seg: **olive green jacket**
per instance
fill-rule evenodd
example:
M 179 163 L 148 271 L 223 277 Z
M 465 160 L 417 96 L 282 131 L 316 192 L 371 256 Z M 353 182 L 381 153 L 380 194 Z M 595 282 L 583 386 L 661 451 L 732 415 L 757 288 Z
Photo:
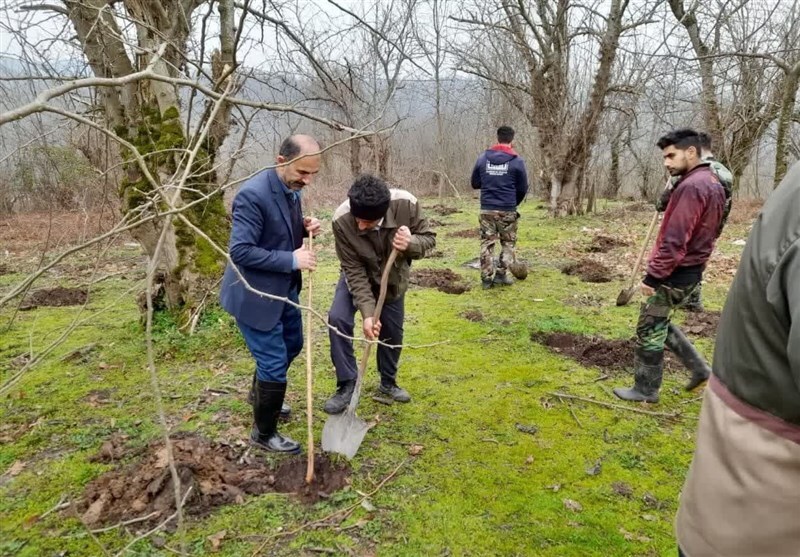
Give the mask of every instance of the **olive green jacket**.
M 376 229 L 360 231 L 350 209 L 349 200 L 342 203 L 334 213 L 332 225 L 337 255 L 355 305 L 364 317 L 371 317 L 375 309 L 383 267 L 391 252 L 393 238 L 398 228 L 405 225 L 411 230 L 412 238 L 408 249 L 399 255 L 389 275 L 386 301 L 393 301 L 404 295 L 408 287 L 411 260 L 420 259 L 435 247 L 436 237 L 423 213 L 417 199 L 407 191 L 392 188 L 390 205 L 387 214 Z

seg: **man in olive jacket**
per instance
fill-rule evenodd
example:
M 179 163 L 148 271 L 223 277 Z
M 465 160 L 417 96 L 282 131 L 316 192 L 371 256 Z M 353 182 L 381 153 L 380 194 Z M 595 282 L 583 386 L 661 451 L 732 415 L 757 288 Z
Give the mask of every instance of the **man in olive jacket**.
M 369 339 L 377 338 L 390 345 L 401 345 L 403 341 L 404 298 L 408 285 L 411 261 L 422 257 L 435 246 L 435 234 L 431 229 L 416 198 L 408 192 L 400 189 L 390 189 L 382 179 L 366 174 L 357 178 L 349 190 L 348 198 L 334 213 L 332 225 L 336 251 L 342 270 L 329 314 L 329 324 L 348 336 L 353 337 L 355 311 L 360 311 L 363 321 L 363 335 Z M 338 414 L 346 408 L 354 390 L 357 374 L 356 362 L 352 341 L 330 331 L 331 356 L 337 375 L 337 391 L 326 403 L 324 409 L 328 414 Z M 379 345 L 377 349 L 378 370 L 381 376 L 380 391 L 397 402 L 410 402 L 410 395 L 397 384 L 397 370 L 401 349 Z M 393 248 L 400 252 L 388 277 L 388 286 L 386 298 L 379 321 L 373 319 L 383 268 Z
M 796 514 L 800 501 L 800 210 L 800 164 L 796 164 L 770 197 L 752 229 L 721 317 L 716 342 L 712 373 L 704 398 L 698 426 L 695 455 L 682 492 L 677 520 L 677 537 L 682 550 L 689 557 L 716 556 L 788 556 L 800 553 L 800 523 Z

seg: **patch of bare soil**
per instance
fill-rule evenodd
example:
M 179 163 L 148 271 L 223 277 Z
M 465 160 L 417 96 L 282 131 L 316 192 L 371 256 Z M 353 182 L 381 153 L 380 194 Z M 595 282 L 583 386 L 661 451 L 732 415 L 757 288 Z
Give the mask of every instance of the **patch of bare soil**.
M 598 283 L 603 283 L 612 281 L 612 273 L 610 269 L 601 263 L 588 259 L 582 259 L 578 261 L 570 263 L 561 269 L 563 273 L 572 276 L 578 276 L 583 282 Z
M 447 216 L 452 214 L 461 213 L 462 211 L 456 208 L 446 206 L 439 204 L 431 206 L 429 210 L 441 216 Z
M 475 322 L 483 322 L 485 318 L 480 310 L 467 310 L 461 314 L 464 318 L 470 321 Z
M 410 283 L 418 286 L 430 288 L 435 288 L 440 291 L 450 294 L 461 294 L 470 290 L 470 286 L 464 283 L 461 276 L 449 269 L 419 269 L 412 270 L 409 279 Z
M 636 201 L 638 202 L 631 203 L 624 206 L 624 210 L 630 212 L 653 212 L 655 209 L 654 204 L 647 201 Z
M 719 323 L 721 312 L 686 312 L 685 316 L 684 324 L 680 326 L 686 333 L 706 338 L 715 337 Z
M 173 441 L 173 453 L 181 483 L 185 513 L 201 516 L 222 505 L 240 503 L 248 496 L 270 492 L 291 493 L 304 502 L 314 502 L 348 485 L 351 470 L 345 465 L 333 464 L 325 455 L 315 457 L 315 478 L 309 486 L 305 484 L 306 457 L 299 456 L 284 460 L 274 469 L 269 468 L 261 458 L 244 457 L 235 448 L 215 443 L 198 436 L 189 435 Z M 102 525 L 146 517 L 142 525 L 159 523 L 172 514 L 176 508 L 173 483 L 169 468 L 166 448 L 161 441 L 148 446 L 143 456 L 131 465 L 107 472 L 88 484 L 77 508 L 88 525 Z M 114 443 L 100 450 L 115 456 Z
M 731 213 L 729 217 L 728 223 L 733 224 L 751 224 L 759 214 L 763 206 L 763 200 L 747 199 L 734 199 L 732 206 Z
M 595 236 L 590 244 L 585 251 L 592 253 L 606 253 L 614 249 L 622 247 L 626 247 L 631 244 L 627 241 L 622 239 L 600 234 Z
M 471 229 L 466 229 L 458 231 L 453 232 L 448 234 L 449 237 L 468 238 L 480 238 L 480 231 L 476 228 L 469 228 Z
M 425 254 L 424 258 L 443 258 L 444 256 L 444 252 L 440 250 L 434 250 Z
M 3 216 L 0 222 L 0 244 L 6 249 L 13 253 L 19 253 L 34 249 L 38 250 L 47 245 L 51 248 L 79 243 L 112 229 L 116 220 L 115 215 L 110 211 L 106 210 L 102 215 L 94 214 L 89 217 L 81 212 L 66 212 L 54 214 L 44 213 L 23 213 Z
M 633 367 L 633 354 L 635 346 L 635 339 L 622 340 L 618 339 L 610 340 L 597 337 L 590 337 L 563 332 L 553 333 L 535 333 L 531 334 L 531 340 L 546 346 L 555 353 L 567 356 L 588 367 L 597 367 L 607 371 L 621 370 Z M 678 369 L 678 364 L 668 352 L 665 359 L 665 368 L 670 369 Z
M 57 287 L 50 289 L 43 289 L 35 291 L 25 298 L 20 306 L 20 310 L 30 310 L 41 306 L 58 307 L 81 305 L 86 303 L 88 294 L 85 289 Z
M 453 225 L 455 223 L 450 223 L 441 221 L 437 219 L 428 219 L 428 222 L 431 227 L 444 227 Z
M 0 276 L 7 275 L 5 274 L 9 274 L 12 272 L 10 268 L 6 265 L 4 264 L 0 264 Z

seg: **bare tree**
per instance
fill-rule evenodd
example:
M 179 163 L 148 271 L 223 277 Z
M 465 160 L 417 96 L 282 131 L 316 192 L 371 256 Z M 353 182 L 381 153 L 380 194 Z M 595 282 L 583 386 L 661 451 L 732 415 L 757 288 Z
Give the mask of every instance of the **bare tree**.
M 496 0 L 486 5 L 476 6 L 456 19 L 472 30 L 469 42 L 460 48 L 461 70 L 495 83 L 537 130 L 545 178 L 549 188 L 551 212 L 555 215 L 581 213 L 581 187 L 598 133 L 609 92 L 615 89 L 614 70 L 620 38 L 627 32 L 649 22 L 649 11 L 638 12 L 628 19 L 629 0 L 612 0 L 602 14 L 604 3 L 576 4 L 561 0 L 554 3 L 546 0 Z
M 750 161 L 754 150 L 779 112 L 787 78 L 765 54 L 775 47 L 775 38 L 764 31 L 766 24 L 775 15 L 779 2 L 767 6 L 742 0 L 709 4 L 694 2 L 687 7 L 684 0 L 668 0 L 670 9 L 687 34 L 697 65 L 701 86 L 700 97 L 704 124 L 713 139 L 715 153 L 732 171 L 737 184 Z M 682 49 L 674 53 L 679 58 L 685 57 Z
M 237 97 L 245 78 L 237 73 L 237 51 L 247 10 L 236 11 L 232 0 L 219 0 L 210 4 L 194 0 L 167 0 L 163 2 L 127 1 L 111 3 L 100 0 L 64 0 L 63 4 L 25 4 L 19 9 L 33 17 L 46 12 L 48 18 L 63 19 L 62 28 L 74 28 L 75 40 L 57 34 L 50 39 L 60 44 L 61 52 L 83 58 L 94 76 L 66 82 L 54 69 L 49 76 L 53 87 L 33 88 L 28 99 L 0 115 L 0 126 L 39 113 L 55 114 L 94 129 L 111 139 L 119 150 L 124 172 L 118 188 L 122 213 L 128 221 L 138 223 L 128 229 L 151 257 L 160 241 L 162 246 L 156 291 L 162 293 L 166 307 L 191 313 L 220 272 L 225 261 L 207 242 L 174 217 L 163 219 L 158 216 L 174 207 L 216 242 L 226 244 L 228 225 L 222 194 L 233 167 L 225 164 L 220 153 L 236 113 L 240 122 L 250 122 L 242 109 L 296 114 L 338 129 L 346 129 L 342 125 L 287 104 L 255 101 Z M 21 45 L 28 45 L 25 33 L 52 33 L 52 24 L 44 25 L 41 19 L 19 31 Z M 218 29 L 216 47 L 209 53 L 209 17 Z M 74 103 L 75 95 L 88 90 L 98 92 L 89 102 Z M 34 83 L 33 76 L 19 76 Z M 90 104 L 96 100 L 99 112 Z M 205 14 L 197 10 L 205 5 Z

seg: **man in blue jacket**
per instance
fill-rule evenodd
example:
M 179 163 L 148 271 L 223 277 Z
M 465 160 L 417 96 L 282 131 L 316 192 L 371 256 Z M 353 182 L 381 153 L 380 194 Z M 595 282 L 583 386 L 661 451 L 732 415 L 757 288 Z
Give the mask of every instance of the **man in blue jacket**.
M 471 180 L 472 189 L 481 189 L 480 200 L 481 208 L 479 220 L 481 239 L 480 253 L 482 286 L 486 290 L 494 285 L 509 285 L 514 282 L 507 273 L 508 266 L 512 261 L 517 235 L 518 206 L 526 196 L 528 189 L 527 175 L 524 161 L 512 148 L 515 131 L 510 126 L 501 126 L 497 131 L 497 144 L 485 151 L 478 159 L 473 170 Z M 495 244 L 499 240 L 502 247 L 496 272 L 493 253 Z
M 300 452 L 300 444 L 278 433 L 277 424 L 286 393 L 288 367 L 303 347 L 302 315 L 298 308 L 284 301 L 298 302 L 302 283 L 301 271 L 316 269 L 315 254 L 303 244 L 303 238 L 309 234 L 316 235 L 320 229 L 320 221 L 302 215 L 300 191 L 313 181 L 320 168 L 320 146 L 311 136 L 296 135 L 282 141 L 276 161 L 277 166 L 259 173 L 244 184 L 234 199 L 232 214 L 233 222 L 229 246 L 230 260 L 224 275 L 220 295 L 222 307 L 234 316 L 248 348 L 256 361 L 253 408 L 254 424 L 251 434 L 253 444 L 270 451 L 292 453 Z M 268 294 L 273 297 L 262 296 L 250 289 Z

